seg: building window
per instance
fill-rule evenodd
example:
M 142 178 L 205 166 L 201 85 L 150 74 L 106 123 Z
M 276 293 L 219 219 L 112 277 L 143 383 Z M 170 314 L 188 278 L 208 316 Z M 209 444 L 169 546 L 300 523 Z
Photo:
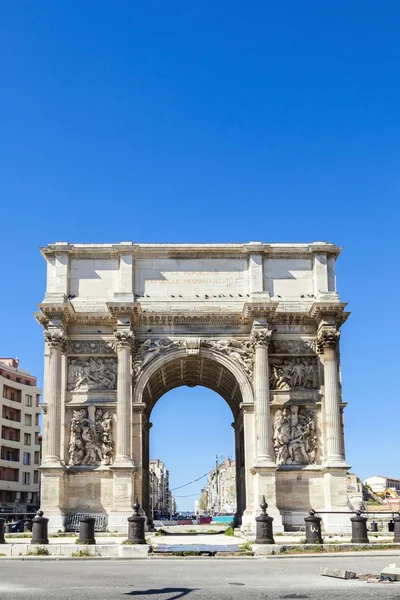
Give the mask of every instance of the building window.
M 16 377 L 16 382 L 20 383 L 21 379 L 20 381 L 20 377 Z
M 28 472 L 23 472 L 23 484 L 25 485 L 29 485 L 30 483 L 30 473 Z
M 25 405 L 28 407 L 32 407 L 32 395 L 26 395 Z
M 38 426 L 39 426 L 39 421 L 40 415 L 38 414 L 36 414 L 35 419 L 35 425 Z
M 34 464 L 39 464 L 40 457 L 40 453 L 37 451 L 35 451 L 34 456 Z
M 32 415 L 28 414 L 25 414 L 25 425 L 27 426 L 31 426 L 32 424 Z
M 23 455 L 23 464 L 26 465 L 30 465 L 31 463 L 31 454 L 28 452 L 24 452 Z
M 35 484 L 39 483 L 39 471 L 35 470 L 37 471 L 34 471 L 34 482 Z
M 27 433 L 24 433 L 24 444 L 27 445 L 31 445 L 31 434 Z

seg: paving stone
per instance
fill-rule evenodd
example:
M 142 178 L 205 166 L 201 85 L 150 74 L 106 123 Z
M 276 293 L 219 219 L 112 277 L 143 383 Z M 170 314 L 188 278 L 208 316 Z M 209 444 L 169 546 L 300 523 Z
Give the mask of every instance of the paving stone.
M 381 570 L 381 577 L 388 577 L 393 581 L 400 581 L 400 567 L 396 567 L 396 563 L 393 563 Z
M 320 575 L 331 577 L 343 579 L 353 579 L 357 578 L 357 574 L 354 572 L 349 571 L 345 570 L 328 568 L 323 568 L 322 567 Z

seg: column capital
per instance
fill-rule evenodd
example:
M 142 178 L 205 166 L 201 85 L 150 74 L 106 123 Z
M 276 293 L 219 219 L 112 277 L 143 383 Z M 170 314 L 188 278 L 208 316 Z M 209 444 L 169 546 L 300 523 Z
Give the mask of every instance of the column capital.
M 330 327 L 324 327 L 318 332 L 317 339 L 317 349 L 320 354 L 324 352 L 324 350 L 328 348 L 330 349 L 334 349 L 339 341 L 340 335 L 340 331 L 334 328 Z
M 251 334 L 251 341 L 255 347 L 268 347 L 270 343 L 272 334 L 272 330 L 268 330 L 267 328 L 254 328 Z
M 135 336 L 133 331 L 129 329 L 123 329 L 115 331 L 114 336 L 114 342 L 116 348 L 127 348 L 132 349 L 135 341 Z
M 49 347 L 54 349 L 58 349 L 65 353 L 66 352 L 68 339 L 65 333 L 62 329 L 48 329 L 44 331 L 44 338 Z

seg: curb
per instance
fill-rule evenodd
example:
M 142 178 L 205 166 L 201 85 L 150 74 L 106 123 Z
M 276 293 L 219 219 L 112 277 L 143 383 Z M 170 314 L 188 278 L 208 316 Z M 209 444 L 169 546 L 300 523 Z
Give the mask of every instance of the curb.
M 308 553 L 285 555 L 286 554 L 270 555 L 242 556 L 216 556 L 212 557 L 208 556 L 168 556 L 156 555 L 152 553 L 146 558 L 153 561 L 156 560 L 166 561 L 171 560 L 208 560 L 212 561 L 219 560 L 259 560 L 299 559 L 320 558 L 357 557 L 375 557 L 379 556 L 392 557 L 400 557 L 400 551 L 387 550 L 381 550 L 373 552 L 367 551 L 328 553 Z M 60 556 L 19 556 L 13 557 L 1 557 L 0 562 L 13 561 L 84 561 L 92 560 L 97 561 L 139 561 L 143 562 L 143 557 L 112 557 L 96 556 L 82 557 Z

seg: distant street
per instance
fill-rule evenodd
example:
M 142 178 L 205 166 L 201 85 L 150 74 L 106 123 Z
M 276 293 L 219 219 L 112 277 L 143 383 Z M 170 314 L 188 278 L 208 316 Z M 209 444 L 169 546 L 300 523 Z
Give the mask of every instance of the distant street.
M 363 581 L 348 581 L 323 577 L 319 573 L 322 566 L 352 570 L 358 573 L 379 573 L 382 567 L 397 561 L 400 557 L 379 555 L 372 557 L 293 557 L 261 559 L 153 559 L 139 561 L 98 561 L 82 560 L 54 561 L 15 561 L 0 559 L 0 596 L 2 600 L 109 600 L 133 597 L 144 600 L 172 600 L 183 598 L 190 600 L 221 599 L 260 600 L 296 599 L 325 600 L 348 598 L 352 600 L 400 599 L 400 584 L 367 583 Z

